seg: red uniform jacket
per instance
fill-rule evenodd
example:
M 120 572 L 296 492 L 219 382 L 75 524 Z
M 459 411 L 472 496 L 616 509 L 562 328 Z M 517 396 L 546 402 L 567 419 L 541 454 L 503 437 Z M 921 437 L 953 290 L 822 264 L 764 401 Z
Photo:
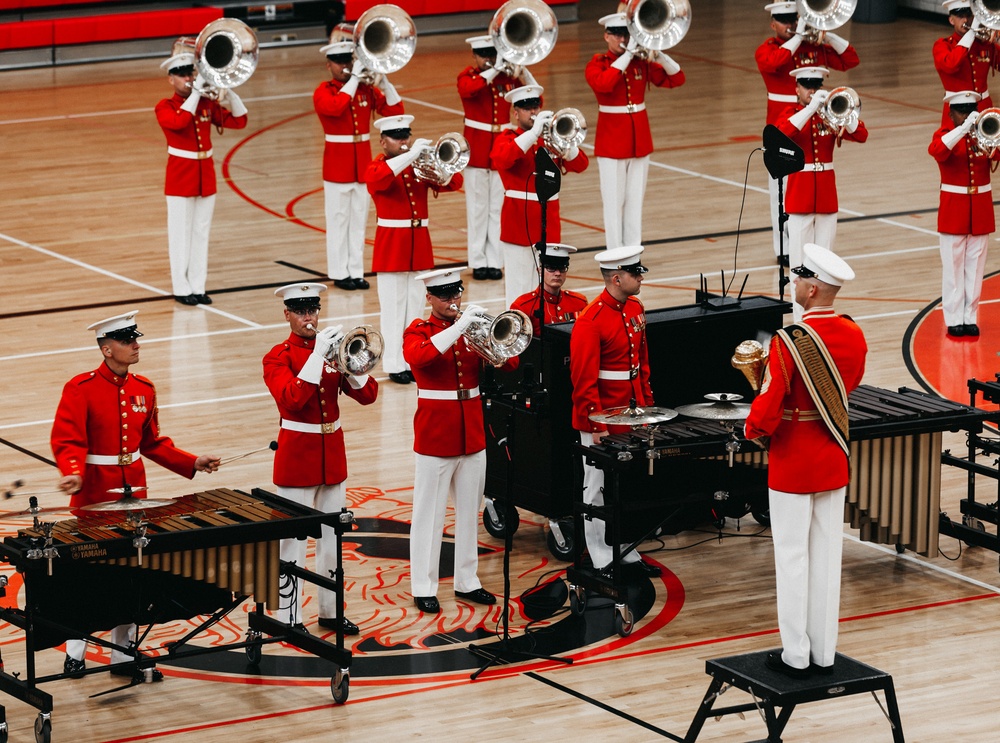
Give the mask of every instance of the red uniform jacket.
M 768 483 L 770 488 L 789 493 L 812 493 L 835 489 L 846 485 L 850 478 L 848 458 L 822 420 L 800 420 L 798 415 L 812 411 L 815 417 L 816 407 L 789 352 L 779 337 L 775 336 L 772 340 L 766 373 L 760 394 L 753 402 L 745 426 L 745 437 L 750 440 L 764 436 L 771 436 L 768 457 Z M 859 385 L 864 373 L 867 345 L 861 330 L 848 316 L 837 316 L 831 307 L 808 310 L 802 321 L 816 330 L 831 353 L 849 394 Z M 783 368 L 789 377 L 786 383 Z
M 479 383 L 482 358 L 468 344 L 464 335 L 441 354 L 429 339 L 449 326 L 451 322 L 432 317 L 414 320 L 403 333 L 403 357 L 410 367 L 419 390 L 438 390 L 452 392 L 475 389 Z M 440 457 L 450 457 L 477 453 L 485 448 L 485 433 L 481 398 L 477 396 L 459 400 L 456 394 L 456 399 L 442 400 L 418 397 L 414 421 L 414 451 L 419 454 Z M 515 370 L 518 364 L 516 356 L 502 367 L 506 370 Z
M 316 341 L 298 336 L 292 333 L 286 341 L 273 347 L 263 358 L 263 379 L 277 405 L 281 419 L 310 424 L 336 423 L 339 419 L 339 394 L 345 394 L 364 405 L 374 403 L 378 392 L 378 382 L 370 376 L 362 389 L 353 388 L 344 376 L 326 364 L 319 384 L 304 382 L 297 375 L 313 350 Z M 347 478 L 347 466 L 343 430 L 338 427 L 329 433 L 315 433 L 294 431 L 281 428 L 278 434 L 278 448 L 274 457 L 273 483 L 285 487 L 306 487 L 338 484 Z
M 785 209 L 788 214 L 836 213 L 839 208 L 835 174 L 832 169 L 816 171 L 810 168 L 811 163 L 832 164 L 836 135 L 816 113 L 799 131 L 789 121 L 791 116 L 803 109 L 797 104 L 793 107 L 787 107 L 777 124 L 778 128 L 803 148 L 806 166 L 804 170 L 788 175 Z M 843 140 L 863 143 L 868 139 L 868 133 L 863 122 L 859 122 L 858 127 L 854 133 L 844 132 Z
M 949 36 L 936 40 L 932 49 L 934 64 L 946 92 L 959 92 L 965 90 L 972 90 L 983 95 L 987 92 L 992 71 L 1000 69 L 1000 52 L 995 45 L 976 39 L 969 49 L 958 44 L 965 33 L 955 32 Z M 942 126 L 950 126 L 949 105 L 946 101 L 943 105 Z M 991 97 L 987 95 L 979 101 L 978 110 L 982 111 L 992 106 Z
M 341 92 L 344 83 L 334 80 L 330 80 L 319 85 L 314 92 L 313 98 L 314 108 L 323 127 L 324 134 L 341 138 L 352 137 L 357 141 L 351 142 L 325 142 L 323 162 L 323 181 L 345 183 L 363 182 L 365 173 L 372 159 L 370 137 L 370 124 L 374 113 L 384 116 L 398 115 L 404 112 L 403 104 L 387 105 L 384 94 L 377 88 L 364 84 L 359 85 L 353 97 L 349 97 Z
M 516 127 L 505 131 L 496 139 L 491 154 L 492 167 L 499 172 L 505 192 L 501 213 L 500 240 L 515 245 L 532 246 L 541 239 L 541 207 L 537 199 L 512 198 L 507 192 L 535 194 L 535 154 L 541 145 L 541 138 L 524 153 L 514 139 L 525 131 Z M 555 198 L 547 203 L 546 239 L 548 243 L 560 242 L 559 200 Z M 552 158 L 556 165 L 566 172 L 581 172 L 587 168 L 589 161 L 582 149 L 573 161 L 564 161 L 556 155 Z
M 832 70 L 845 71 L 857 66 L 860 62 L 856 49 L 851 45 L 839 56 L 830 45 L 824 44 L 817 45 L 803 41 L 793 55 L 781 46 L 786 42 L 772 36 L 759 46 L 755 54 L 758 69 L 762 77 L 769 97 L 767 108 L 766 123 L 776 125 L 780 116 L 788 105 L 794 105 L 796 97 L 796 80 L 789 74 L 792 70 L 802 67 L 823 66 Z M 785 96 L 786 100 L 772 100 L 770 96 Z
M 462 100 L 465 119 L 490 127 L 489 131 L 466 124 L 463 133 L 469 144 L 470 156 L 469 167 L 491 169 L 490 155 L 494 142 L 501 131 L 509 126 L 511 104 L 502 97 L 512 89 L 520 86 L 520 81 L 502 73 L 497 75 L 492 82 L 487 83 L 476 66 L 469 66 L 458 75 L 457 82 L 458 92 Z
M 971 138 L 966 134 L 950 151 L 942 142 L 942 136 L 955 128 L 950 121 L 949 126 L 939 129 L 934 135 L 927 152 L 938 162 L 942 185 L 958 186 L 966 189 L 967 193 L 955 193 L 940 191 L 940 196 L 937 227 L 939 232 L 954 235 L 980 235 L 993 233 L 995 226 L 992 191 L 979 191 L 976 187 L 990 185 L 990 159 L 972 144 Z M 993 159 L 1000 159 L 1000 152 L 996 152 Z
M 575 322 L 571 335 L 570 348 L 570 371 L 573 388 L 573 428 L 579 431 L 596 432 L 608 430 L 615 432 L 626 431 L 627 427 L 613 426 L 609 428 L 589 420 L 589 415 L 609 408 L 628 405 L 634 396 L 638 407 L 654 405 L 649 379 L 648 349 L 646 342 L 644 307 L 639 299 L 629 296 L 625 303 L 618 302 L 605 290 L 584 309 Z M 632 379 L 605 379 L 600 372 L 631 373 Z
M 186 99 L 175 93 L 172 98 L 162 100 L 155 108 L 157 120 L 165 135 L 168 146 L 189 152 L 206 153 L 212 149 L 211 132 L 213 125 L 221 128 L 244 129 L 248 120 L 247 115 L 237 117 L 213 100 L 201 98 L 197 107 L 197 118 L 180 108 Z M 217 191 L 213 158 L 194 159 L 168 154 L 165 189 L 165 195 L 186 197 L 214 195 Z
M 586 80 L 595 93 L 599 106 L 623 106 L 644 103 L 647 85 L 671 88 L 684 84 L 685 78 L 683 71 L 671 76 L 658 64 L 642 59 L 632 58 L 624 73 L 610 66 L 620 55 L 608 52 L 594 56 L 585 68 Z M 594 156 L 620 159 L 644 157 L 654 151 L 647 112 L 643 110 L 630 113 L 609 113 L 599 111 L 598 116 Z
M 59 471 L 63 476 L 80 475 L 83 479 L 82 489 L 72 496 L 70 506 L 77 507 L 117 499 L 119 495 L 106 492 L 127 484 L 133 487 L 146 486 L 144 462 L 146 458 L 188 479 L 194 478 L 196 456 L 176 447 L 171 439 L 160 434 L 154 385 L 147 379 L 132 373 L 120 378 L 103 363 L 96 370 L 76 376 L 64 386 L 51 431 L 51 445 Z M 127 465 L 86 464 L 87 455 L 119 456 L 138 451 L 141 457 Z M 145 498 L 145 491 L 137 491 L 134 497 Z
M 542 292 L 544 296 L 544 324 L 548 325 L 554 323 L 574 320 L 587 305 L 587 300 L 584 295 L 568 290 L 561 290 L 557 296 L 547 292 Z M 538 296 L 540 291 L 536 289 L 519 297 L 512 303 L 511 308 L 522 311 L 531 318 L 534 336 L 540 336 L 541 323 L 536 314 L 539 303 Z
M 407 220 L 414 226 L 394 227 L 377 226 L 374 240 L 372 270 L 377 273 L 384 272 L 401 272 L 431 270 L 434 266 L 431 242 L 428 227 L 420 225 L 420 221 L 428 218 L 428 192 L 455 191 L 461 188 L 463 181 L 462 174 L 455 174 L 446 186 L 438 187 L 416 178 L 412 167 L 408 167 L 397 176 L 393 175 L 384 154 L 378 156 L 369 166 L 364 179 L 374 202 L 378 219 Z

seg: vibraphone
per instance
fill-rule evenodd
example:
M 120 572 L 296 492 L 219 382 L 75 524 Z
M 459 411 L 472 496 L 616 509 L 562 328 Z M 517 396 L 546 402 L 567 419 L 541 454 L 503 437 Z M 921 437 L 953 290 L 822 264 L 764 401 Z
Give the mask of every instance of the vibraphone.
M 39 522 L 0 543 L 0 558 L 24 576 L 24 608 L 0 608 L 0 618 L 25 631 L 26 671 L 23 680 L 0 668 L 0 690 L 40 709 L 35 736 L 49 724 L 53 698 L 39 689 L 38 684 L 67 677 L 63 674 L 36 677 L 34 653 L 76 637 L 113 649 L 110 643 L 91 634 L 129 623 L 152 625 L 178 619 L 208 617 L 182 639 L 165 647 L 168 660 L 243 648 L 251 665 L 261 662 L 261 645 L 282 641 L 337 664 L 338 671 L 331 684 L 335 701 L 346 701 L 351 655 L 339 631 L 333 644 L 267 616 L 265 608 L 277 609 L 282 576 L 293 576 L 338 592 L 342 607 L 343 573 L 340 558 L 333 580 L 279 560 L 280 539 L 319 537 L 325 524 L 335 529 L 339 556 L 342 534 L 351 528 L 353 517 L 349 511 L 328 515 L 256 488 L 250 493 L 222 488 L 182 496 L 163 506 L 135 511 L 76 511 L 76 518 L 45 524 Z M 226 616 L 252 595 L 257 607 L 247 614 L 249 627 L 247 641 L 203 648 L 186 646 L 191 639 Z M 130 668 L 150 668 L 156 659 L 137 651 Z M 0 705 L 0 739 L 5 731 L 5 710 Z M 111 670 L 114 666 L 100 666 L 85 670 L 87 674 Z

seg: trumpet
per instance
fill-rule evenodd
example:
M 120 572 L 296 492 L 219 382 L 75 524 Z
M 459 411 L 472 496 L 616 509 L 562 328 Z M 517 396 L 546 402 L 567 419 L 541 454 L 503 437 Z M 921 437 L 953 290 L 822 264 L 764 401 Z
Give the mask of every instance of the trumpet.
M 843 86 L 831 90 L 827 99 L 817 112 L 830 128 L 839 133 L 851 123 L 857 121 L 860 115 L 861 101 L 855 90 L 849 87 Z
M 448 132 L 439 138 L 433 149 L 429 149 L 422 152 L 413 164 L 414 173 L 417 178 L 438 186 L 445 186 L 455 174 L 463 170 L 468 164 L 470 157 L 470 151 L 468 142 L 462 134 L 455 132 Z
M 497 70 L 516 77 L 516 67 L 534 64 L 544 59 L 553 50 L 558 34 L 558 26 L 555 14 L 549 6 L 540 0 L 508 0 L 495 13 L 488 27 L 488 33 L 498 54 Z
M 206 25 L 195 40 L 194 51 L 196 68 L 208 87 L 201 91 L 202 97 L 218 99 L 223 90 L 234 88 L 246 82 L 252 75 L 256 68 L 258 60 L 258 42 L 254 30 L 238 19 L 220 18 Z
M 635 39 L 640 50 L 634 55 L 648 59 L 655 56 L 657 52 L 673 47 L 688 33 L 691 21 L 691 8 L 688 0 L 630 0 L 625 10 L 626 25 L 631 38 Z
M 377 364 L 383 354 L 384 344 L 381 334 L 369 326 L 358 326 L 347 332 L 326 356 L 327 361 L 340 373 L 355 376 L 359 376 L 369 373 Z M 310 323 L 305 327 L 315 331 L 315 327 Z
M 731 360 L 732 366 L 742 372 L 747 379 L 755 393 L 760 391 L 769 353 L 761 343 L 755 340 L 745 340 L 738 344 Z
M 533 331 L 531 320 L 523 311 L 512 309 L 500 313 L 495 317 L 484 315 L 489 324 L 472 323 L 462 333 L 470 347 L 484 359 L 494 366 L 500 366 L 510 359 L 520 355 L 531 342 Z M 457 305 L 453 304 L 449 307 L 457 312 L 459 317 L 462 313 Z
M 371 85 L 375 84 L 377 77 L 397 71 L 407 64 L 413 55 L 416 44 L 416 29 L 412 17 L 398 6 L 389 4 L 381 4 L 370 8 L 360 16 L 354 27 L 353 36 L 356 58 L 362 62 L 365 71 L 359 76 L 361 82 Z
M 995 31 L 1000 30 L 1000 1 L 996 0 L 972 0 L 971 7 L 974 17 L 979 20 L 981 27 L 976 30 L 976 37 L 983 41 L 990 41 Z M 968 23 L 965 30 L 968 30 Z
M 800 18 L 806 22 L 806 30 L 802 38 L 809 43 L 817 44 L 822 42 L 824 32 L 833 30 L 845 24 L 852 17 L 858 0 L 827 0 L 818 7 L 812 7 L 816 4 L 815 0 L 811 3 L 806 0 L 796 0 L 796 9 Z
M 980 112 L 972 136 L 976 146 L 984 154 L 991 155 L 994 150 L 1000 146 L 1000 108 L 992 107 Z
M 575 108 L 567 107 L 555 112 L 551 121 L 547 123 L 543 129 L 542 136 L 543 142 L 547 148 L 564 158 L 571 148 L 580 145 L 585 139 L 587 132 L 587 124 L 582 112 Z

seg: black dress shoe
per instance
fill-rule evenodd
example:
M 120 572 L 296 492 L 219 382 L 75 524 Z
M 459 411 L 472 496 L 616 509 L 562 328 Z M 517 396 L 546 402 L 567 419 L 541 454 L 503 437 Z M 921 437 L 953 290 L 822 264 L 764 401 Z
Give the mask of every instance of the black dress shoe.
M 977 324 L 966 324 L 962 326 L 964 330 L 964 335 L 972 337 L 976 337 L 980 336 L 980 330 Z
M 496 597 L 481 587 L 472 591 L 466 592 L 455 591 L 456 597 L 477 603 L 488 605 L 492 605 L 496 603 Z
M 352 291 L 356 288 L 355 280 L 351 278 L 347 278 L 345 279 L 336 279 L 332 282 L 335 287 L 343 290 Z
M 354 278 L 353 281 L 355 289 L 360 290 L 368 290 L 370 287 L 370 283 L 366 279 L 362 278 Z
M 64 674 L 68 674 L 70 678 L 78 679 L 84 676 L 83 672 L 86 667 L 85 660 L 78 660 L 74 659 L 69 656 L 66 656 L 64 662 L 64 666 L 63 670 Z
M 146 670 L 131 666 L 121 666 L 110 671 L 111 675 L 122 677 L 130 678 L 136 683 L 144 683 L 147 681 Z M 162 682 L 164 678 L 162 672 L 155 668 L 150 668 L 149 682 L 153 683 L 158 682 Z
M 488 280 L 492 277 L 490 277 L 489 269 L 484 267 L 479 268 L 474 268 L 472 275 L 474 280 Z
M 410 384 L 413 380 L 412 375 L 407 371 L 394 373 L 389 373 L 388 376 L 391 381 L 400 384 Z
M 436 597 L 432 596 L 430 597 L 414 597 L 414 603 L 421 612 L 428 613 L 440 613 L 440 606 Z
M 175 295 L 174 297 L 175 301 L 188 306 L 194 306 L 198 304 L 198 300 L 197 296 L 192 294 L 192 295 L 179 296 Z
M 501 280 L 503 277 L 503 271 L 499 268 L 487 268 L 488 276 L 489 280 Z
M 636 576 L 659 577 L 661 574 L 661 567 L 647 563 L 641 560 L 637 562 L 626 563 L 622 566 L 627 573 Z
M 807 679 L 810 675 L 809 668 L 801 669 L 793 667 L 784 662 L 779 651 L 769 652 L 766 657 L 765 662 L 766 667 L 771 670 L 777 672 L 794 679 Z
M 356 635 L 360 634 L 360 627 L 345 617 L 340 624 L 336 618 L 319 617 L 318 621 L 318 625 L 323 628 L 335 630 L 341 625 L 344 635 Z
M 198 294 L 194 296 L 198 304 L 212 304 L 212 299 L 206 294 Z
M 955 337 L 961 337 L 966 335 L 966 325 L 956 325 L 954 326 L 947 326 L 947 335 Z
M 831 676 L 834 672 L 834 665 L 826 666 L 821 666 L 810 662 L 809 671 L 811 673 L 826 676 Z

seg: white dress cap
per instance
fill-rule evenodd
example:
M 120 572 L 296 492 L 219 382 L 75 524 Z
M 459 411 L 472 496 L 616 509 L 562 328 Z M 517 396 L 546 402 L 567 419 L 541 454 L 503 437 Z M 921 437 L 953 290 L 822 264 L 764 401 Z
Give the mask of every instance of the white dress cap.
M 616 13 L 612 14 L 606 15 L 599 19 L 598 23 L 606 28 L 611 27 L 626 27 L 627 23 L 626 15 L 623 13 Z
M 855 272 L 844 260 L 828 249 L 813 243 L 806 243 L 803 247 L 803 266 L 813 272 L 818 280 L 836 286 L 841 286 L 846 282 L 855 279 Z
M 515 104 L 520 101 L 530 98 L 541 98 L 544 91 L 543 87 L 539 85 L 525 85 L 513 89 L 504 95 L 505 100 L 512 104 Z
M 949 13 L 954 10 L 965 8 L 971 8 L 970 0 L 945 0 L 942 5 Z
M 86 330 L 95 330 L 96 338 L 111 337 L 127 342 L 143 335 L 136 330 L 136 321 L 137 309 L 99 321 L 88 326 Z
M 796 2 L 775 2 L 765 5 L 765 11 L 769 11 L 771 15 L 776 15 L 797 14 Z
M 789 74 L 797 79 L 803 78 L 814 79 L 816 78 L 825 79 L 828 77 L 830 71 L 827 67 L 817 66 L 812 66 L 810 67 L 803 67 L 792 70 Z
M 410 128 L 415 116 L 403 114 L 380 118 L 372 123 L 380 132 Z
M 556 243 L 554 244 L 547 244 L 546 249 L 546 257 L 553 258 L 564 259 L 568 260 L 571 254 L 577 252 L 577 248 L 568 244 Z M 536 246 L 536 251 L 541 255 L 541 250 Z
M 320 54 L 329 55 L 350 54 L 354 52 L 354 45 L 353 41 L 343 41 L 343 40 L 328 44 L 320 48 Z
M 461 272 L 467 269 L 467 266 L 437 269 L 417 275 L 413 280 L 422 281 L 428 289 L 435 287 L 462 282 Z
M 471 47 L 474 50 L 494 47 L 494 42 L 492 37 L 488 35 L 480 35 L 467 38 L 465 40 Z
M 170 57 L 160 64 L 160 68 L 168 71 L 178 67 L 191 66 L 195 65 L 195 57 L 194 53 L 195 39 L 188 37 L 180 37 L 174 42 Z
M 594 258 L 599 264 L 600 268 L 610 270 L 629 269 L 634 266 L 645 269 L 641 264 L 641 256 L 644 250 L 643 246 L 640 245 L 636 246 L 624 246 L 617 248 L 606 250 L 595 255 Z
M 943 100 L 949 104 L 978 103 L 982 97 L 979 93 L 969 90 L 947 93 L 946 93 Z
M 275 290 L 274 294 L 280 297 L 286 302 L 290 301 L 308 299 L 314 299 L 318 301 L 321 293 L 327 290 L 326 284 L 301 282 L 283 286 Z

